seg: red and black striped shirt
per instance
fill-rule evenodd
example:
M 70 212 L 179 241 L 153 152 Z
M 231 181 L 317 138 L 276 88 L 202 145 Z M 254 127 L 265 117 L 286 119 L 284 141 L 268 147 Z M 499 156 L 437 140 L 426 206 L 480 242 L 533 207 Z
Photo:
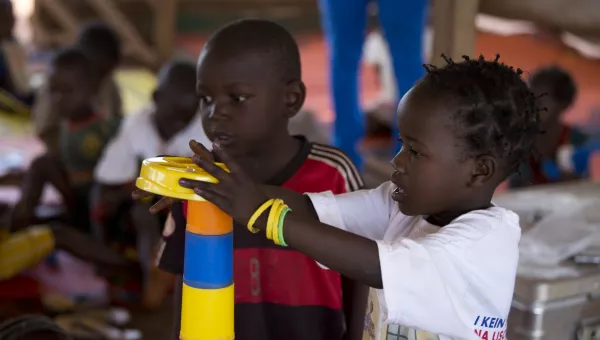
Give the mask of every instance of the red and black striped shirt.
M 236 339 L 261 340 L 277 339 L 296 340 L 333 340 L 343 338 L 343 323 L 341 279 L 338 273 L 321 268 L 314 260 L 299 252 L 288 248 L 276 246 L 261 234 L 252 234 L 241 228 L 234 228 L 235 327 Z M 295 158 L 277 175 L 266 183 L 272 185 L 278 185 L 301 193 L 331 191 L 336 194 L 357 190 L 363 187 L 363 182 L 356 168 L 343 152 L 334 147 L 310 143 L 303 139 L 303 145 Z M 167 239 L 159 260 L 159 268 L 175 274 L 182 274 L 185 238 L 185 208 L 182 203 L 171 208 L 176 225 L 175 232 Z

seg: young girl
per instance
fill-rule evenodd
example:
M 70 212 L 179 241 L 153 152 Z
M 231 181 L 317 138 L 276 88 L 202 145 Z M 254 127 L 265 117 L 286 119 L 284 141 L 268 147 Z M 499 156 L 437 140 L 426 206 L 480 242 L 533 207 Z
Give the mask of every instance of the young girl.
M 196 182 L 182 179 L 179 183 L 216 204 L 240 223 L 265 231 L 269 223 L 268 237 L 303 252 L 325 266 L 377 289 L 375 298 L 368 309 L 369 316 L 380 315 L 379 320 L 367 320 L 365 327 L 370 338 L 383 339 L 389 334 L 409 339 L 504 339 L 516 274 L 520 229 L 517 214 L 492 204 L 491 199 L 496 187 L 524 161 L 528 160 L 539 130 L 539 111 L 535 97 L 521 78 L 521 71 L 498 62 L 499 55 L 494 61 L 466 59 L 459 63 L 445 57 L 447 64 L 444 68 L 426 67 L 428 74 L 404 96 L 398 108 L 398 125 L 402 147 L 391 163 L 394 169 L 391 180 L 374 189 L 338 195 L 329 192 L 298 195 L 280 188 L 263 187 L 253 183 L 218 145 L 213 146 L 215 153 L 231 170 L 227 173 L 202 156 L 209 154 L 203 147 L 192 142 L 196 163 L 219 180 L 218 184 Z M 269 210 L 261 214 L 260 209 L 269 198 L 279 198 L 292 209 L 275 224 Z

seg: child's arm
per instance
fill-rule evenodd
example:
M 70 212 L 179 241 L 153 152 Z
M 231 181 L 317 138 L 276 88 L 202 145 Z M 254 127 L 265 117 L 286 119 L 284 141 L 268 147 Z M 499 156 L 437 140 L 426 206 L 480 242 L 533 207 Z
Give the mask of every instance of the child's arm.
M 381 239 L 389 222 L 390 210 L 393 205 L 390 196 L 391 187 L 388 183 L 377 189 L 367 191 L 363 190 L 334 197 L 331 193 L 312 195 L 311 199 L 321 220 L 332 225 L 324 224 L 315 219 L 314 213 L 306 215 L 311 210 L 309 201 L 303 195 L 280 189 L 271 188 L 271 194 L 283 199 L 294 210 L 285 217 L 284 238 L 290 246 L 297 249 L 341 274 L 373 287 L 381 288 L 382 284 L 377 243 L 373 239 Z M 232 173 L 228 174 L 211 162 L 198 157 L 194 158 L 198 165 L 217 178 L 221 183 L 214 184 L 184 180 L 179 181 L 183 186 L 193 188 L 198 194 L 211 201 L 228 213 L 240 223 L 246 224 L 253 213 L 267 198 L 265 192 L 248 178 L 237 164 L 220 149 L 216 146 L 215 151 L 228 166 Z M 263 231 L 266 226 L 266 214 L 262 214 L 255 226 Z M 344 211 L 343 217 L 339 211 Z

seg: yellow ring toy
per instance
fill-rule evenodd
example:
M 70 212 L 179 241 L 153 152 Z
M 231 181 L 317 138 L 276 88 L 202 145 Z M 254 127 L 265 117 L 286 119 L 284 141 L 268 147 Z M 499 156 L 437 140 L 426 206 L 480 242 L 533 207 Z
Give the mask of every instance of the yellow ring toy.
M 190 190 L 179 185 L 179 179 L 183 178 L 206 182 L 217 183 L 216 179 L 198 166 L 189 158 L 179 157 L 157 157 L 143 161 L 139 177 L 136 181 L 136 186 L 140 189 L 160 195 L 188 201 L 185 249 L 181 317 L 180 340 L 234 340 L 234 295 L 233 272 L 233 229 L 232 218 L 215 206 Z M 221 168 L 228 171 L 223 163 L 215 163 Z
M 196 194 L 191 189 L 185 188 L 179 185 L 179 179 L 183 178 L 213 183 L 218 183 L 217 179 L 196 165 L 191 158 L 183 157 L 157 157 L 144 160 L 142 164 L 140 175 L 136 181 L 136 186 L 142 190 L 163 196 L 175 198 L 183 200 L 205 200 Z M 225 171 L 229 171 L 223 163 L 214 163 Z

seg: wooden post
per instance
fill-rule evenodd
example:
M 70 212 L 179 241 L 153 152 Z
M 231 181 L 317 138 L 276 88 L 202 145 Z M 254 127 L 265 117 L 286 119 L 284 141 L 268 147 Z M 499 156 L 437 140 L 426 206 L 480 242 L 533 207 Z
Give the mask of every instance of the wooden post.
M 439 57 L 442 53 L 456 60 L 460 60 L 462 55 L 467 55 L 471 56 L 475 51 L 475 41 L 476 33 L 475 20 L 479 5 L 479 0 L 435 0 L 433 3 L 433 25 L 434 29 L 433 46 L 431 58 L 431 63 L 437 66 L 441 66 L 445 65 L 445 61 Z
M 154 30 L 154 42 L 156 49 L 158 59 L 161 63 L 166 61 L 172 57 L 175 49 L 176 28 L 177 10 L 178 0 L 159 0 L 157 1 L 153 1 L 153 6 L 155 15 Z
M 61 0 L 38 0 L 35 5 L 42 7 L 52 15 L 60 27 L 74 37 L 76 33 L 79 26 L 77 18 Z M 34 13 L 34 17 L 36 15 L 37 9 Z

